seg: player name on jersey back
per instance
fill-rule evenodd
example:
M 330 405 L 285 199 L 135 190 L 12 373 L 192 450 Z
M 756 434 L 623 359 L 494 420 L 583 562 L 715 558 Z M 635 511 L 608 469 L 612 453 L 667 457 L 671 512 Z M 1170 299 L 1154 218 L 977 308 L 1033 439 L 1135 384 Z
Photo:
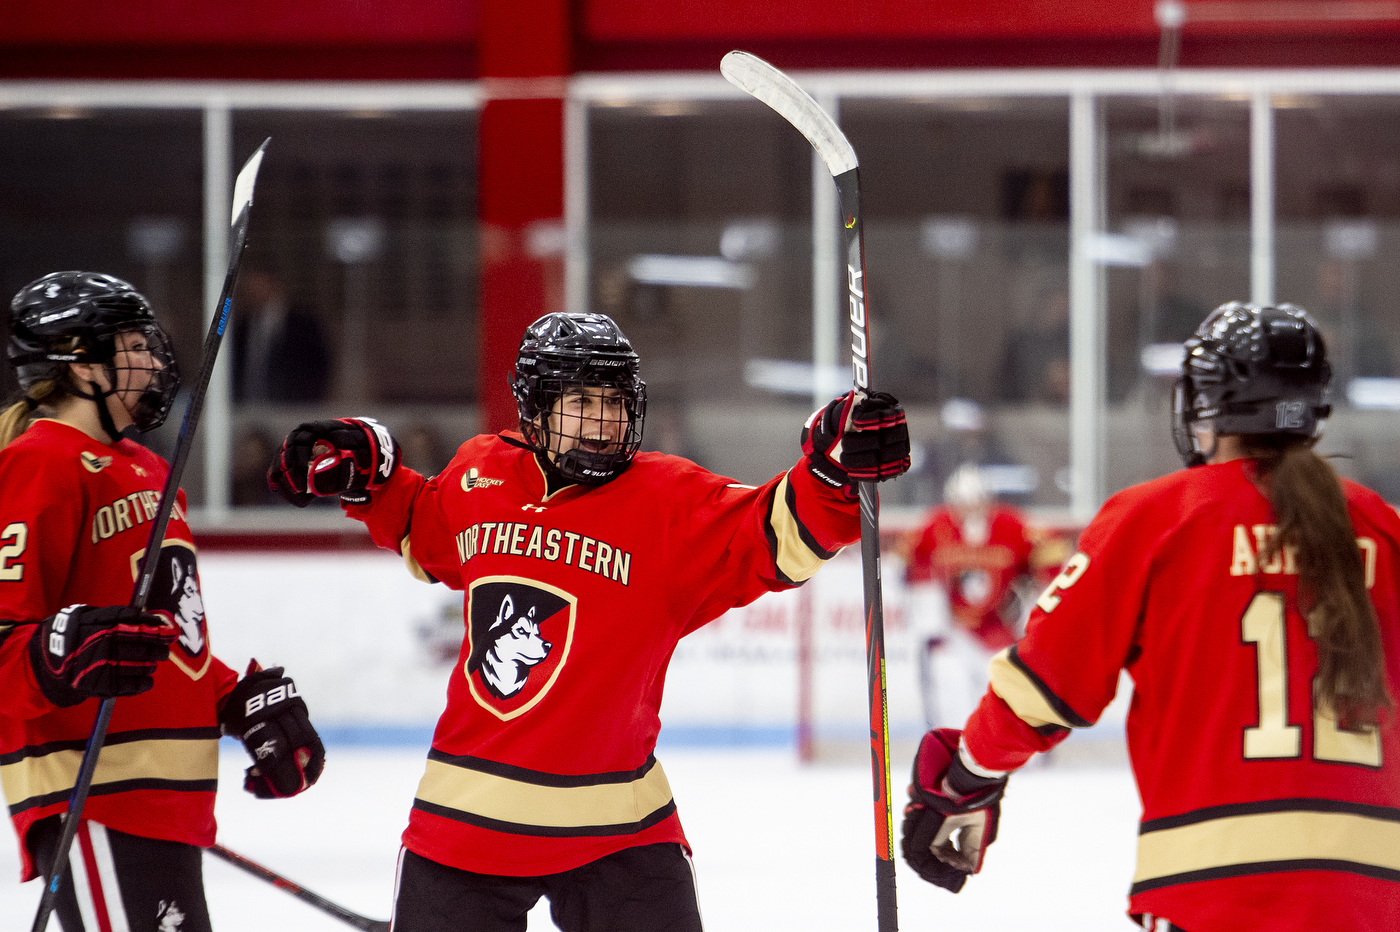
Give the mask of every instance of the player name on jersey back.
M 1277 534 L 1278 526 L 1273 524 L 1255 524 L 1251 526 L 1237 524 L 1233 526 L 1230 571 L 1231 576 L 1253 575 L 1257 573 L 1296 575 L 1298 571 L 1296 546 L 1286 545 L 1271 553 L 1264 552 Z M 1363 560 L 1366 589 L 1372 588 L 1375 580 L 1377 553 L 1377 541 L 1371 537 L 1357 536 L 1356 542 Z

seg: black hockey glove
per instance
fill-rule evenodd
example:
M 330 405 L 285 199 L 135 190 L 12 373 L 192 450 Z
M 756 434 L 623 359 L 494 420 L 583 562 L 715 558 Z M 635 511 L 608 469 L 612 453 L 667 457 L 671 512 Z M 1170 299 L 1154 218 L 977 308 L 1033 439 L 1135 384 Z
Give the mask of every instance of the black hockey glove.
M 1000 804 L 1007 778 L 992 779 L 975 775 L 963 763 L 958 752 L 961 730 L 942 728 L 927 732 L 915 757 L 909 802 L 905 807 L 901 835 L 901 850 L 905 861 L 926 881 L 958 893 L 969 875 L 980 872 L 986 848 L 996 840 Z
M 307 709 L 292 680 L 284 675 L 282 666 L 262 670 L 254 659 L 243 677 L 226 698 L 218 716 L 223 732 L 240 739 L 255 762 L 245 773 L 244 789 L 260 799 L 295 796 L 315 783 L 323 771 L 325 754 L 321 740 L 309 721 Z
M 906 417 L 898 401 L 889 393 L 879 392 L 868 395 L 848 392 L 817 411 L 808 420 L 800 437 L 810 472 L 832 488 L 848 487 L 859 481 L 882 481 L 900 476 L 910 468 L 910 443 Z
M 29 642 L 29 657 L 38 683 L 45 697 L 56 706 L 65 707 L 76 705 L 91 697 L 106 698 L 136 695 L 152 688 L 156 665 L 168 656 L 170 644 L 178 637 L 178 629 L 162 617 L 127 606 L 95 607 L 87 605 L 72 605 L 39 623 Z
M 347 418 L 303 423 L 289 433 L 268 471 L 268 486 L 285 500 L 298 507 L 304 507 L 318 496 L 340 495 L 343 501 L 358 505 L 369 500 L 369 494 L 389 480 L 398 464 L 397 445 L 387 429 L 373 418 Z

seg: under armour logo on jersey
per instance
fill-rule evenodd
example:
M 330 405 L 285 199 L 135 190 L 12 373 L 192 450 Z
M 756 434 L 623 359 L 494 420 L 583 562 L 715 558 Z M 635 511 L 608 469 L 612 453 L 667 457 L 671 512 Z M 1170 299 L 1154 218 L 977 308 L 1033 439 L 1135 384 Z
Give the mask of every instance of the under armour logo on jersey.
M 1294 430 L 1303 429 L 1305 425 L 1305 403 L 1301 401 L 1279 401 L 1276 406 L 1276 428 L 1281 429 L 1290 429 Z

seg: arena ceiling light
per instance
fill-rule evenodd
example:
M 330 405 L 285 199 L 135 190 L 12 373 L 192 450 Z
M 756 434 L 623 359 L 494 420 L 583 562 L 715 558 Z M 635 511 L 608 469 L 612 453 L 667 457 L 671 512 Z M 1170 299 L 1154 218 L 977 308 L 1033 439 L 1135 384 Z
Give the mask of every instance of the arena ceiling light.
M 628 273 L 633 280 L 643 284 L 688 287 L 701 287 L 745 290 L 753 285 L 755 277 L 753 270 L 747 263 L 735 262 L 716 256 L 640 254 L 632 258 L 628 266 Z

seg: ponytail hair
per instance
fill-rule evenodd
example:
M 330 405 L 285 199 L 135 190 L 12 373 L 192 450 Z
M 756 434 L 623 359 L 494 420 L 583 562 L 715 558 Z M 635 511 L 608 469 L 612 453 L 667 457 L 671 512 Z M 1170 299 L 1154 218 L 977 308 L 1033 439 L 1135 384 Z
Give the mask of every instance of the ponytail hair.
M 1351 730 L 1377 725 L 1382 712 L 1393 707 L 1385 684 L 1384 656 L 1379 623 L 1365 584 L 1364 568 L 1340 480 L 1330 464 L 1312 451 L 1313 439 L 1280 434 L 1241 436 L 1247 454 L 1258 462 L 1258 476 L 1268 495 L 1279 529 L 1260 556 L 1260 566 L 1286 546 L 1296 554 L 1299 605 L 1320 654 L 1314 708 L 1332 712 L 1340 728 Z
M 34 412 L 41 402 L 57 393 L 61 393 L 57 382 L 53 380 L 44 380 L 35 383 L 16 401 L 0 412 L 0 449 L 6 446 L 30 427 Z

